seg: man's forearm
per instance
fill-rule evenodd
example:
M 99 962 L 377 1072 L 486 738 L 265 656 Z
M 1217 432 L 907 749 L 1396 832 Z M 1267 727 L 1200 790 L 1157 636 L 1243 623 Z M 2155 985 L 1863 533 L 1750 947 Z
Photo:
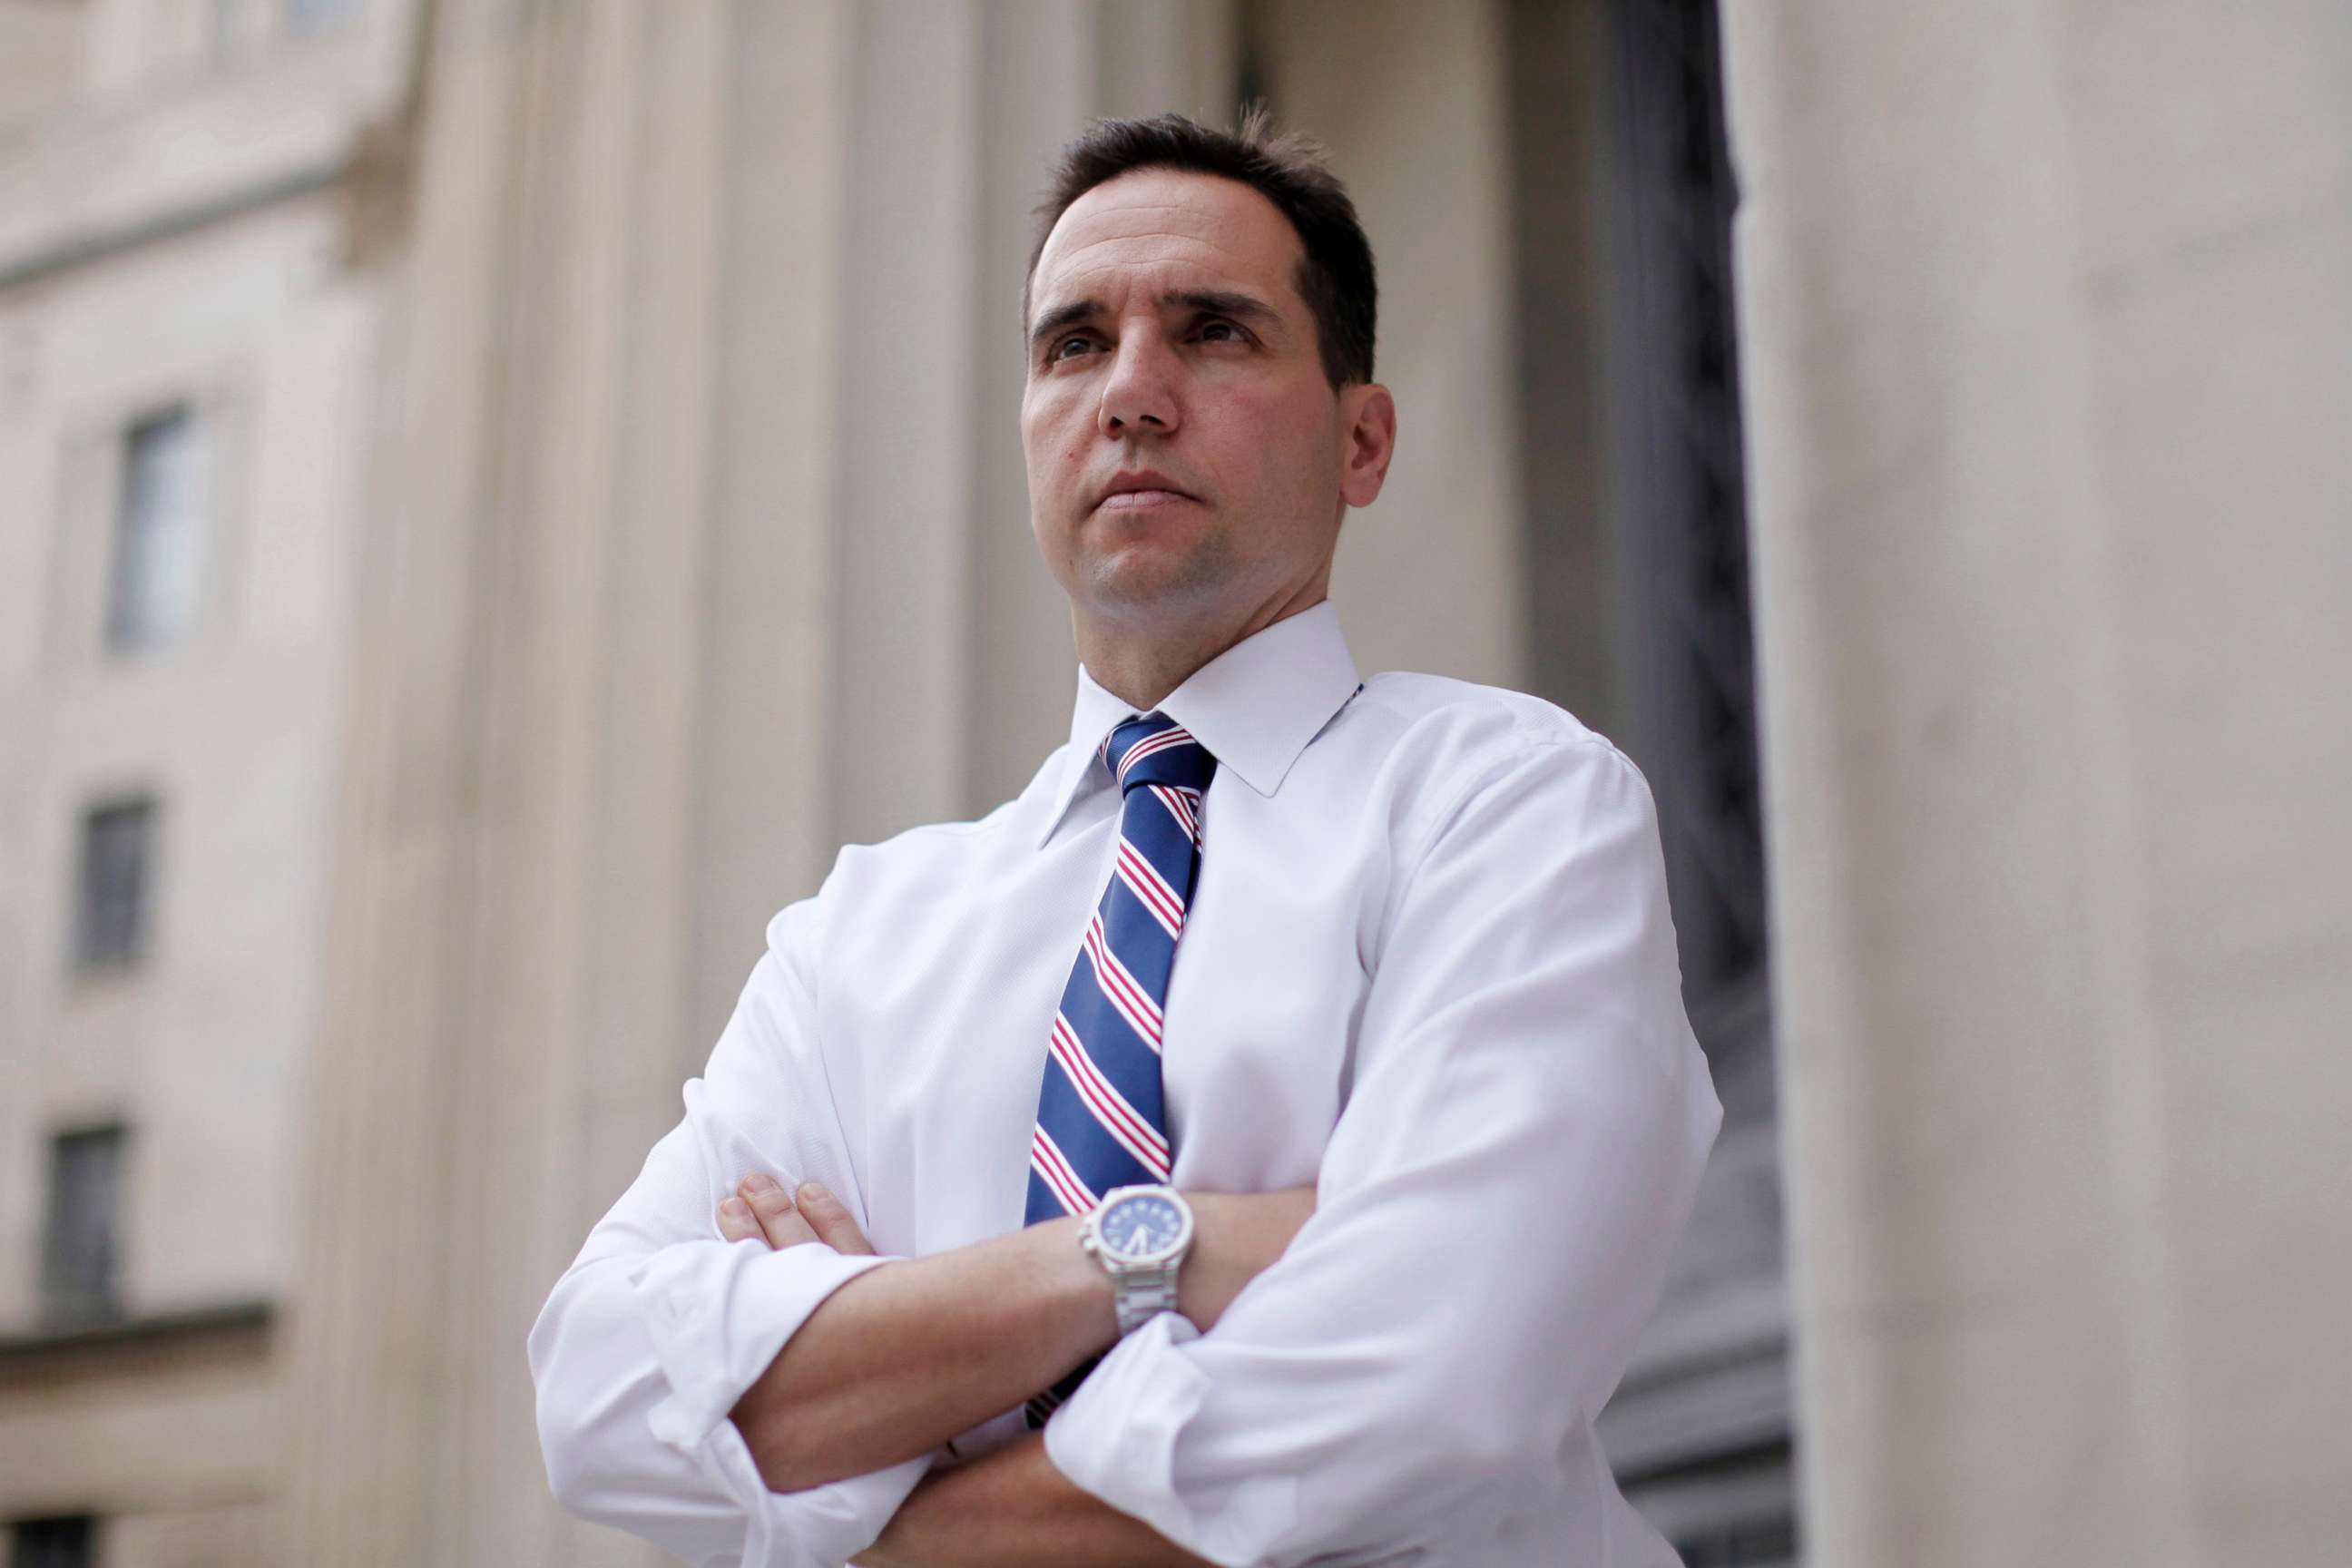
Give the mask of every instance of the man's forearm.
M 1108 1277 L 1079 1249 L 1077 1222 L 1063 1218 L 950 1252 L 875 1268 L 841 1287 L 809 1316 L 730 1413 L 770 1489 L 803 1490 L 910 1459 L 1024 1401 L 1118 1338 Z M 1260 1194 L 1190 1194 L 1196 1218 L 1195 1240 L 1180 1277 L 1178 1311 L 1205 1332 L 1251 1279 L 1280 1256 L 1315 1206 L 1312 1187 Z M 772 1179 L 751 1177 L 717 1215 L 722 1236 L 782 1247 L 815 1240 L 845 1251 L 872 1252 L 845 1209 L 821 1187 L 804 1187 L 799 1207 Z
M 1118 1329 L 1108 1279 L 1077 1246 L 1076 1221 L 1058 1219 L 953 1251 L 877 1268 L 844 1285 L 813 1312 L 731 1413 L 770 1489 L 791 1492 L 908 1460 L 1020 1404 L 1117 1340 Z
M 933 1473 L 910 1494 L 876 1544 L 855 1560 L 860 1568 L 1209 1568 L 1207 1561 L 1172 1543 L 1149 1525 L 1104 1503 L 1068 1480 L 1048 1458 L 1041 1438 L 1034 1436 L 971 1464 Z

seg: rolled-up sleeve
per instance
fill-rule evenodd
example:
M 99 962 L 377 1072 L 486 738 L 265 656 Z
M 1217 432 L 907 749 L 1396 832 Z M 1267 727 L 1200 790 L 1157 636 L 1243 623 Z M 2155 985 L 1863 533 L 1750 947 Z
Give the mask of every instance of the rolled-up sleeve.
M 1046 1427 L 1047 1453 L 1074 1482 L 1213 1562 L 1280 1568 L 1318 1556 L 1361 1558 L 1444 1548 L 1450 1533 L 1557 1500 L 1563 1488 L 1590 1482 L 1589 1425 L 1622 1374 L 1686 1217 L 1722 1113 L 1685 1013 L 1654 808 L 1638 770 L 1604 741 L 1543 738 L 1486 772 L 1435 812 L 1389 903 L 1358 1037 L 1356 1079 L 1319 1171 L 1318 1210 L 1283 1258 L 1255 1279 L 1206 1336 L 1169 1317 L 1123 1341 Z
M 553 1491 L 570 1510 L 643 1537 L 691 1563 L 833 1568 L 872 1543 L 928 1466 L 922 1459 L 804 1492 L 768 1491 L 729 1412 L 815 1308 L 845 1281 L 888 1258 L 843 1256 L 815 1243 L 773 1252 L 759 1242 L 728 1243 L 716 1231 L 715 1208 L 746 1173 L 770 1172 L 789 1184 L 816 1179 L 866 1220 L 816 1047 L 809 971 L 818 906 L 812 900 L 784 910 L 770 927 L 770 942 L 701 1077 L 686 1084 L 684 1119 L 654 1147 L 638 1177 L 593 1231 L 545 1304 L 528 1339 L 541 1441 Z

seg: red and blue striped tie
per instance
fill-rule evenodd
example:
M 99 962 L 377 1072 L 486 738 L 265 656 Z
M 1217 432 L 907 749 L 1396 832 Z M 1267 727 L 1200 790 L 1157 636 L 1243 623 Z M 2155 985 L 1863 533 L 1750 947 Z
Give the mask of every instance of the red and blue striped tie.
M 1164 1007 L 1171 969 L 1198 874 L 1202 800 L 1217 763 L 1183 727 L 1156 711 L 1116 726 L 1098 754 L 1124 792 L 1114 871 L 1084 937 L 1052 1027 L 1030 1160 L 1025 1223 L 1088 1212 L 1101 1194 L 1116 1186 L 1168 1182 L 1173 1162 L 1164 1108 L 1160 1056 Z M 1030 1403 L 1031 1424 L 1037 1425 L 1082 1380 L 1091 1363 Z

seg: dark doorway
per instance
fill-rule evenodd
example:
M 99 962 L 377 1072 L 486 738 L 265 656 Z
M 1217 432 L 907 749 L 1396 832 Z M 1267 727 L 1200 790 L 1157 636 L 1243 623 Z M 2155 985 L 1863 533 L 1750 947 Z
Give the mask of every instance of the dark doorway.
M 1613 738 L 1642 768 L 1656 801 L 1689 1012 L 1726 1108 L 1726 1122 L 1658 1316 L 1600 1429 L 1627 1493 L 1696 1565 L 1780 1564 L 1798 1561 L 1760 794 L 1731 247 L 1737 192 L 1727 143 L 1717 14 L 1712 0 L 1517 0 L 1510 8 L 1512 117 L 1528 462 L 1528 616 L 1538 689 Z

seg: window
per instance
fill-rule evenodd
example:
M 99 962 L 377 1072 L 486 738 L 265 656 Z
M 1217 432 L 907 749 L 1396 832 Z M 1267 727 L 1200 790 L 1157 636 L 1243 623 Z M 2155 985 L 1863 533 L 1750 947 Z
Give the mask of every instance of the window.
M 44 1249 L 43 1318 L 50 1323 L 69 1325 L 120 1317 L 117 1283 L 118 1221 L 125 1131 L 121 1125 L 74 1131 L 56 1136 L 51 1144 L 47 1223 Z
M 1796 1530 L 1792 1516 L 1782 1514 L 1756 1524 L 1728 1527 L 1706 1535 L 1677 1540 L 1675 1545 L 1686 1568 L 1787 1568 L 1798 1561 Z
M 211 444 L 208 426 L 184 405 L 135 423 L 125 437 L 107 622 L 107 647 L 116 654 L 132 654 L 172 646 L 193 630 L 200 608 L 211 492 Z
M 9 1568 L 89 1568 L 95 1562 L 96 1520 L 88 1514 L 18 1521 L 13 1528 Z
M 121 968 L 133 964 L 146 950 L 149 889 L 154 858 L 155 806 L 153 801 L 140 798 L 91 809 L 84 820 L 76 954 L 78 965 L 85 971 Z

